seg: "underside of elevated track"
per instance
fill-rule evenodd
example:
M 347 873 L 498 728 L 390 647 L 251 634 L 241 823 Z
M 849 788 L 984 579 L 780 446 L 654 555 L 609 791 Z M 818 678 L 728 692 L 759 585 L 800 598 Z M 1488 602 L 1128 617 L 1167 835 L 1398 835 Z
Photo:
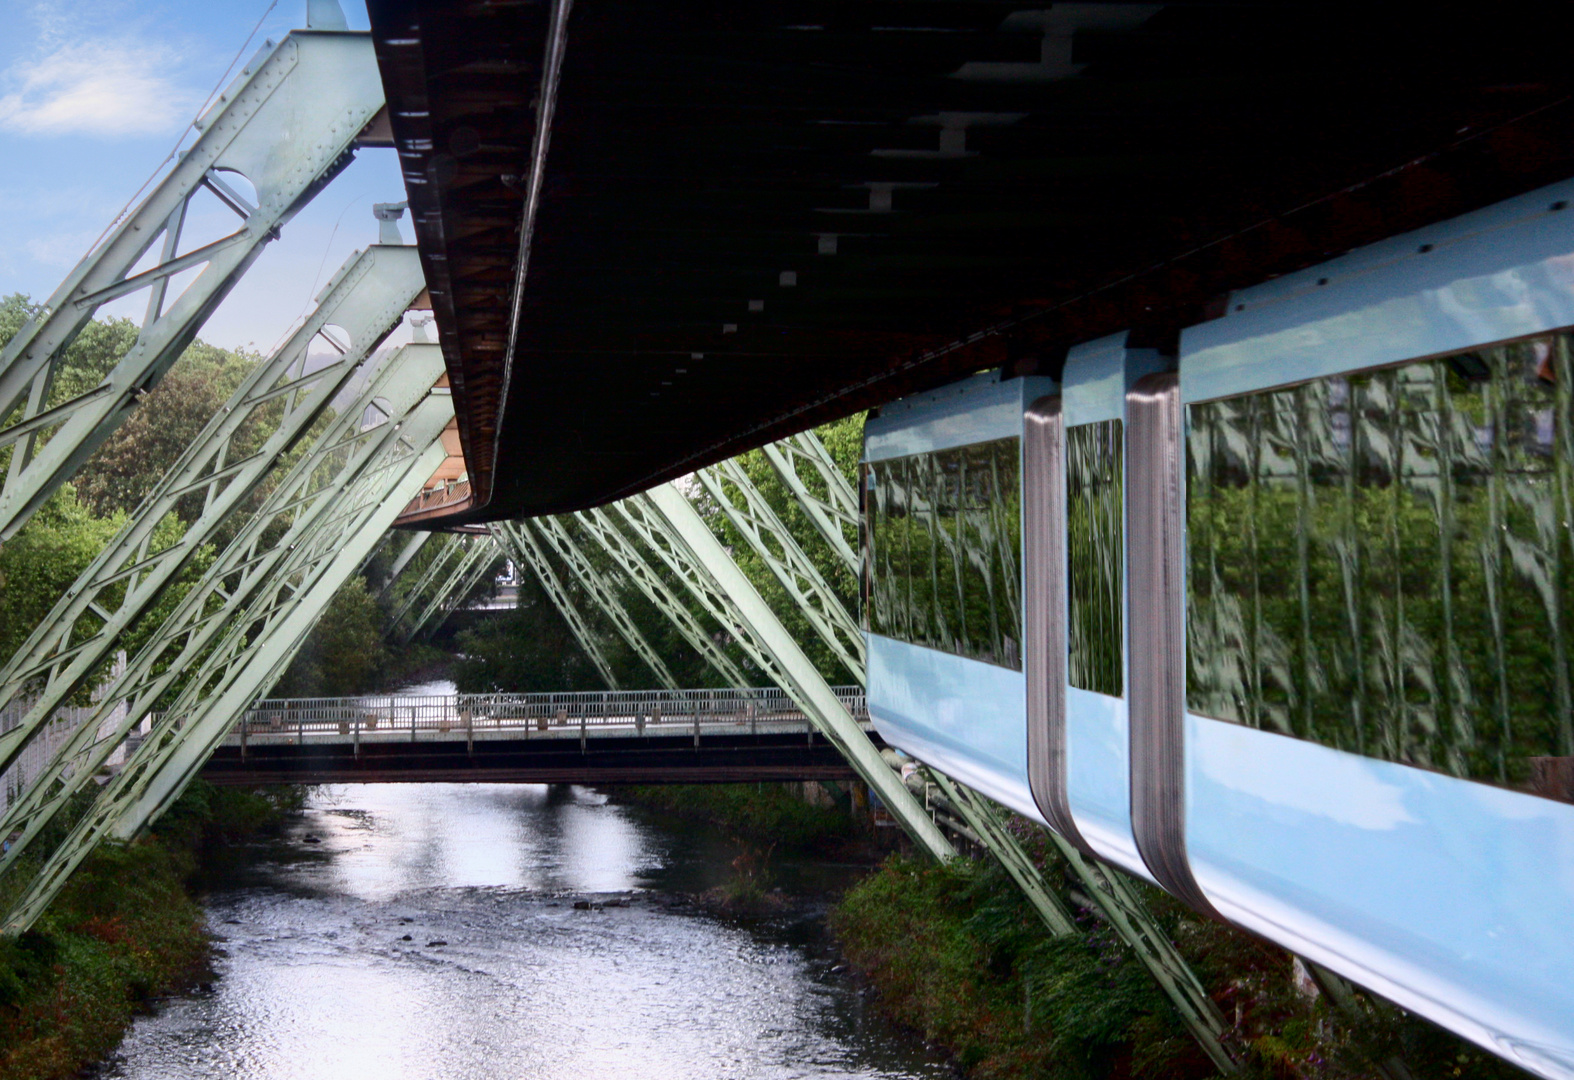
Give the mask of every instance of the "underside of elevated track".
M 1467 16 L 1409 5 L 1309 3 L 1025 3 L 996 0 L 782 0 L 770 3 L 637 3 L 626 0 L 371 0 L 373 36 L 455 400 L 470 485 L 421 516 L 453 523 L 565 511 L 608 502 L 786 435 L 985 368 L 1056 374 L 1067 346 L 1129 329 L 1137 342 L 1172 350 L 1177 329 L 1221 314 L 1232 290 L 1559 179 L 1574 168 L 1574 105 L 1565 49 L 1574 21 L 1568 6 L 1509 3 Z

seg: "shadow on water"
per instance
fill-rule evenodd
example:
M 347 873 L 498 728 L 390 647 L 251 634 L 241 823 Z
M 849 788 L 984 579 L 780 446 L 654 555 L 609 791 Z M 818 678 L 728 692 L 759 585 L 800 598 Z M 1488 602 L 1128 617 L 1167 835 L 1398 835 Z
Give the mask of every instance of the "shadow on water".
M 952 1074 L 937 1054 L 873 1016 L 859 990 L 842 974 L 822 923 L 824 889 L 845 883 L 853 869 L 774 854 L 770 881 L 800 898 L 767 920 L 712 918 L 686 898 L 728 881 L 740 848 L 725 835 L 608 802 L 600 793 L 577 787 L 427 784 L 321 788 L 287 836 L 232 863 L 210 882 L 209 919 L 223 942 L 213 992 L 173 1001 L 139 1021 L 102 1076 L 377 1079 L 424 1077 L 607 1080 L 611 1078 L 944 1077 Z

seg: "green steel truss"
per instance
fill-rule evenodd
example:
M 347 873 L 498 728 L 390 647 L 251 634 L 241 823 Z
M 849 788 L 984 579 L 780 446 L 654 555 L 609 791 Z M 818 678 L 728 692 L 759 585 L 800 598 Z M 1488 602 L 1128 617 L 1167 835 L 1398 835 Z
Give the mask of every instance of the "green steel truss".
M 31 704 L 19 726 L 0 735 L 0 772 L 10 766 L 66 699 L 96 674 L 121 645 L 121 636 L 144 616 L 226 522 L 251 499 L 309 431 L 423 290 L 423 276 L 414 247 L 372 247 L 351 257 L 322 294 L 318 307 L 287 343 L 253 371 L 155 487 L 123 529 L 88 566 L 0 672 L 0 705 L 22 698 Z M 179 503 L 201 499 L 201 514 L 172 542 L 154 551 L 155 531 Z M 330 324 L 350 338 L 334 345 L 343 352 L 329 365 L 308 371 L 308 348 Z M 262 443 L 250 452 L 236 448 L 241 435 Z
M 826 739 L 837 748 L 918 844 L 942 861 L 956 855 L 949 841 L 891 769 L 825 680 L 739 568 L 683 493 L 668 483 L 642 495 L 616 504 L 616 509 L 634 535 L 664 563 L 709 614 L 733 635 L 750 659 L 788 694 Z
M 400 549 L 389 569 L 386 577 L 377 593 L 377 600 L 386 595 L 415 556 L 435 534 L 427 530 L 410 534 L 408 539 Z
M 763 448 L 764 455 L 822 537 L 837 555 L 857 573 L 858 559 L 855 552 L 859 534 L 859 500 L 827 449 L 813 432 L 803 432 Z
M 440 539 L 435 553 L 415 581 L 404 594 L 388 619 L 387 631 L 390 636 L 399 636 L 405 617 L 431 596 L 434 586 L 446 581 L 454 566 L 456 558 L 462 563 L 465 549 L 462 536 L 445 533 Z
M 491 535 L 470 535 L 462 538 L 463 556 L 439 587 L 434 590 L 428 602 L 400 636 L 401 641 L 408 642 L 426 630 L 433 633 L 460 603 L 494 562 L 499 549 Z
M 747 688 L 751 681 L 677 594 L 640 552 L 639 548 L 618 529 L 606 510 L 598 508 L 573 515 L 580 529 L 600 547 L 658 610 L 668 618 L 686 642 L 716 670 L 731 688 Z
M 0 887 L 15 873 L 26 881 L 5 917 L 4 931 L 17 932 L 32 924 L 77 864 L 106 835 L 131 836 L 170 804 L 242 710 L 282 672 L 325 603 L 381 539 L 383 532 L 445 457 L 439 435 L 452 416 L 451 398 L 432 386 L 444 368 L 436 345 L 407 345 L 387 360 L 351 408 L 339 413 L 281 479 L 158 629 L 103 688 L 98 710 L 79 725 L 0 816 L 0 834 L 12 842 L 0 860 Z M 69 808 L 70 834 L 47 851 L 33 849 L 44 828 Z M 131 751 L 118 773 L 100 788 L 93 783 L 102 768 L 124 747 Z
M 704 488 L 785 590 L 795 607 L 802 613 L 825 644 L 860 683 L 864 679 L 865 643 L 858 623 L 752 481 L 735 458 L 696 473 Z
M 197 125 L 200 137 L 153 189 L 67 277 L 40 312 L 0 353 L 0 449 L 10 457 L 0 499 L 0 542 L 10 539 L 59 485 L 69 478 L 159 380 L 271 239 L 351 159 L 357 141 L 384 103 L 370 35 L 358 33 L 296 33 L 257 54 Z M 67 348 L 103 304 L 140 291 L 147 294 L 146 314 L 136 343 L 98 386 L 65 400 L 57 400 L 55 375 Z M 188 203 L 203 190 L 213 195 L 241 219 L 236 231 L 212 242 L 181 251 Z M 167 305 L 173 277 L 191 270 L 199 272 Z M 257 205 L 238 189 L 237 175 L 252 185 Z M 152 267 L 137 269 L 157 244 Z
M 549 599 L 565 620 L 572 634 L 609 688 L 615 690 L 620 688 L 595 635 L 575 606 L 557 573 L 525 522 L 500 522 L 490 525 L 494 537 L 519 567 L 529 566 Z
M 543 518 L 520 523 L 520 527 L 534 530 L 557 555 L 579 584 L 584 593 L 590 597 L 629 646 L 651 670 L 663 687 L 673 690 L 683 689 L 632 619 L 611 585 L 581 551 L 562 523 L 555 518 Z

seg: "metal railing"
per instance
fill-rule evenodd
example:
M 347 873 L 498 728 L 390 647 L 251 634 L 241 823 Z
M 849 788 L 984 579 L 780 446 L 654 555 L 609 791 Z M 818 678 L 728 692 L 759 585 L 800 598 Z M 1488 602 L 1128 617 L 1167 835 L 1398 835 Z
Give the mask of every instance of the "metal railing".
M 340 698 L 296 698 L 260 700 L 239 719 L 225 742 L 243 747 L 249 742 L 326 742 L 434 738 L 507 738 L 671 735 L 729 732 L 767 733 L 811 729 L 809 718 L 778 688 L 757 688 L 744 690 L 663 690 L 517 694 L 377 695 Z M 863 687 L 835 687 L 836 694 L 859 723 L 869 722 Z
M 471 481 L 465 479 L 436 488 L 426 490 L 416 496 L 400 514 L 398 521 L 403 522 L 453 508 L 470 500 L 472 496 Z

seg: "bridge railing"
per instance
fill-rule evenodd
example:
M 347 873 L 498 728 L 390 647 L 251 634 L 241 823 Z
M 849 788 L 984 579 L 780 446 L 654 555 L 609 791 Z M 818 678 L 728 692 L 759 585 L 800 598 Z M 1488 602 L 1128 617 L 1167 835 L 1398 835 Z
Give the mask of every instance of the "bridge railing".
M 609 691 L 514 694 L 373 695 L 339 698 L 285 698 L 259 701 L 237 721 L 227 741 L 232 744 L 280 736 L 296 739 L 336 740 L 386 737 L 396 732 L 415 739 L 422 732 L 487 737 L 510 732 L 510 737 L 657 734 L 701 728 L 712 732 L 719 727 L 756 731 L 807 728 L 809 720 L 778 687 L 741 690 Z M 869 719 L 863 687 L 835 687 L 838 696 L 858 722 Z

